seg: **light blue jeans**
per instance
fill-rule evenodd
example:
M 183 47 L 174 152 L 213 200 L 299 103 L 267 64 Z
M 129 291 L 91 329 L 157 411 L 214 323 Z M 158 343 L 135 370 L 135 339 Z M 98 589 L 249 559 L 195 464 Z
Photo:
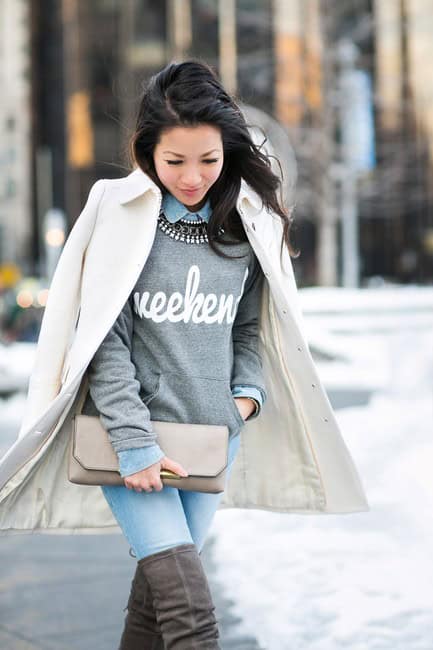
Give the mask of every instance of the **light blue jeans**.
M 200 553 L 223 493 L 207 493 L 181 489 L 165 485 L 161 491 L 137 492 L 124 486 L 111 486 L 105 485 L 101 488 L 113 514 L 138 561 L 144 557 L 165 549 L 184 543 L 194 543 Z M 240 433 L 230 436 L 229 443 L 228 466 L 226 477 L 226 481 L 240 445 Z

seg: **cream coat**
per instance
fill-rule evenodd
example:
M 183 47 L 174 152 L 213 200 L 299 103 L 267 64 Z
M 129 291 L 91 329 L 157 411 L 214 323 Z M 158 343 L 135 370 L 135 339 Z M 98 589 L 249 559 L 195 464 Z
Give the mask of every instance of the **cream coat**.
M 41 327 L 23 420 L 17 439 L 0 462 L 0 534 L 34 531 L 60 533 L 110 532 L 118 528 L 100 488 L 70 484 L 67 478 L 67 455 L 74 401 L 85 386 L 85 374 L 88 364 L 123 307 L 141 272 L 153 243 L 162 196 L 160 190 L 144 172 L 137 168 L 125 178 L 97 181 L 91 189 L 88 199 L 65 244 L 52 281 Z M 280 218 L 264 209 L 258 195 L 243 180 L 236 204 L 247 235 L 265 274 L 265 280 L 259 322 L 259 342 L 268 397 L 259 417 L 246 423 L 241 434 L 241 445 L 220 508 L 252 508 L 290 513 L 347 513 L 370 510 L 355 466 L 346 446 L 308 348 L 290 256 L 285 248 L 281 269 L 279 255 L 282 227 Z

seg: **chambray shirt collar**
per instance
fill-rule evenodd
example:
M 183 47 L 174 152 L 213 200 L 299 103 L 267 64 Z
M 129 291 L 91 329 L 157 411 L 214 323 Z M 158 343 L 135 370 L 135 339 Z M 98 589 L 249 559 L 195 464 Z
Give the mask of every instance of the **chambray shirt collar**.
M 174 223 L 182 218 L 192 220 L 201 218 L 208 222 L 212 212 L 210 204 L 210 199 L 208 198 L 202 208 L 194 212 L 190 212 L 186 206 L 182 203 L 173 195 L 169 192 L 165 192 L 162 200 L 161 209 L 164 213 L 167 219 L 172 223 Z

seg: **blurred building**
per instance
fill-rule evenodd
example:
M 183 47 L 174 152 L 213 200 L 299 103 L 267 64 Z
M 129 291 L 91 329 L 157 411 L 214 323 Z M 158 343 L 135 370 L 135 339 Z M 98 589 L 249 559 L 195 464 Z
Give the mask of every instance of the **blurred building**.
M 13 262 L 25 268 L 27 264 L 27 251 L 32 240 L 31 181 L 31 161 L 30 138 L 31 127 L 30 98 L 30 63 L 29 4 L 27 0 L 0 0 L 0 86 L 2 94 L 0 102 L 0 269 Z
M 432 52 L 433 0 L 166 0 L 61 0 L 28 0 L 31 14 L 32 72 L 32 148 L 33 240 L 29 255 L 39 256 L 41 219 L 48 207 L 64 208 L 71 225 L 79 213 L 92 182 L 101 177 L 114 177 L 128 174 L 126 147 L 143 82 L 170 61 L 197 55 L 216 68 L 225 85 L 257 117 L 261 127 L 276 120 L 287 134 L 297 158 L 298 171 L 296 221 L 292 241 L 302 252 L 295 265 L 299 284 L 341 284 L 345 262 L 356 255 L 361 285 L 380 277 L 392 282 L 431 282 L 433 278 L 433 223 L 431 185 L 433 140 L 432 85 L 429 63 Z M 344 152 L 347 142 L 357 141 L 368 164 L 358 167 L 355 176 L 349 176 Z M 357 84 L 353 96 L 342 93 L 344 73 Z M 373 129 L 366 129 L 359 116 L 371 114 Z M 349 64 L 342 54 L 350 45 L 356 54 Z M 0 0 L 0 5 L 26 6 L 26 2 Z M 343 255 L 350 234 L 352 247 Z M 371 87 L 371 97 L 362 90 Z
M 433 281 L 433 204 L 432 179 L 433 139 L 433 77 L 430 64 L 433 59 L 433 2 L 429 0 L 376 0 L 374 4 L 375 47 L 374 70 L 376 82 L 376 105 L 378 132 L 379 164 L 377 173 L 371 182 L 366 203 L 366 218 L 372 227 L 367 230 L 365 245 L 371 249 L 371 266 L 379 272 L 381 267 L 398 278 L 429 282 Z

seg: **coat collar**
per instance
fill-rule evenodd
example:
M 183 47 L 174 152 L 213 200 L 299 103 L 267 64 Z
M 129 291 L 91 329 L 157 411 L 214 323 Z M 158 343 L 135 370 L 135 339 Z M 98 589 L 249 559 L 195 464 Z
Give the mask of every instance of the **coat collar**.
M 139 197 L 148 191 L 152 191 L 155 195 L 160 196 L 161 192 L 159 188 L 145 172 L 138 167 L 127 176 L 117 180 L 119 195 L 119 202 L 123 205 Z M 257 210 L 262 209 L 262 201 L 260 197 L 246 182 L 242 177 L 240 191 L 238 197 L 237 204 L 238 206 L 246 200 Z

